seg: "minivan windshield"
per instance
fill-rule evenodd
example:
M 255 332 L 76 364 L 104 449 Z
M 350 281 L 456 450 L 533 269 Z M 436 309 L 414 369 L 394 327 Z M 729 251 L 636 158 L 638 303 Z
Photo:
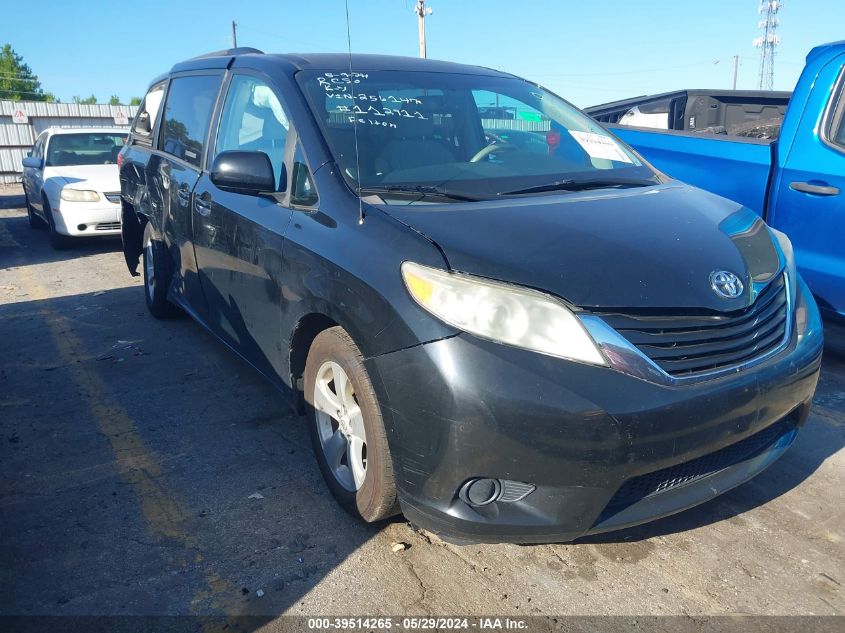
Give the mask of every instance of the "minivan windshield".
M 88 132 L 82 133 L 54 134 L 50 140 L 46 160 L 46 166 L 68 166 L 114 164 L 117 160 L 117 156 L 127 139 L 127 134 L 118 133 Z
M 631 187 L 658 184 L 658 176 L 630 150 L 589 117 L 550 92 L 519 78 L 435 72 L 364 71 L 360 72 L 311 70 L 298 73 L 297 78 L 345 179 L 352 188 L 387 199 L 420 199 L 434 197 L 446 202 L 612 187 Z

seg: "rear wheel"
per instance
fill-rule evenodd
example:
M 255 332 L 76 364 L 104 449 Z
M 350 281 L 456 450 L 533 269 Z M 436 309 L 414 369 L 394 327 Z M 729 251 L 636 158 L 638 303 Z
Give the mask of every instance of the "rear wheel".
M 392 463 L 380 408 L 358 347 L 342 328 L 334 327 L 320 333 L 314 340 L 307 357 L 304 382 L 312 442 L 323 477 L 334 496 L 348 512 L 368 522 L 374 522 L 398 513 Z
M 172 275 L 172 268 L 165 244 L 161 241 L 152 238 L 148 231 L 144 238 L 143 261 L 143 273 L 145 296 L 146 303 L 149 311 L 155 318 L 161 319 L 171 317 L 178 313 L 178 308 L 167 299 L 167 291 L 169 287 Z
M 56 250 L 63 250 L 69 248 L 71 245 L 72 238 L 57 231 L 51 208 L 49 202 L 46 197 L 43 200 L 43 207 L 44 215 L 46 216 L 50 239 L 52 247 Z

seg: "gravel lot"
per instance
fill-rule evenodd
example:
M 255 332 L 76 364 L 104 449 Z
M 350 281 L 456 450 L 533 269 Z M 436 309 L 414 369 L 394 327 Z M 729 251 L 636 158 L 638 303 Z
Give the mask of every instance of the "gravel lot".
M 140 280 L 128 275 L 118 241 L 88 241 L 66 252 L 51 251 L 46 232 L 29 229 L 19 187 L 0 188 L 0 494 L 0 614 L 493 614 L 677 614 L 845 615 L 845 361 L 828 353 L 810 421 L 786 456 L 757 479 L 704 506 L 641 528 L 569 545 L 456 547 L 416 532 L 400 518 L 385 525 L 362 526 L 338 509 L 325 489 L 312 454 L 305 424 L 258 375 L 187 317 L 160 323 L 146 313 Z M 396 541 L 411 547 L 394 554 Z

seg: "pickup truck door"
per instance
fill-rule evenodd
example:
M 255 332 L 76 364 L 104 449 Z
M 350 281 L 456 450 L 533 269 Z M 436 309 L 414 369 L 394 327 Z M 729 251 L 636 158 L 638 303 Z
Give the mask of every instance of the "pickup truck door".
M 823 312 L 845 314 L 845 169 L 845 98 L 843 94 L 845 53 L 835 57 L 820 69 L 806 102 L 793 142 L 778 159 L 780 170 L 770 202 L 768 221 L 770 225 L 788 235 L 794 246 L 797 266 L 815 295 Z

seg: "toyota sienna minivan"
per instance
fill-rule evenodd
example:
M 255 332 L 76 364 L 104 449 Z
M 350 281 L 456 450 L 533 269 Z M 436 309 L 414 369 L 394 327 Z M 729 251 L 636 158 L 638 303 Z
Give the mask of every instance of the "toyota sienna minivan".
M 152 82 L 120 156 L 123 248 L 131 272 L 142 266 L 146 304 L 155 318 L 186 312 L 242 357 L 307 413 L 317 461 L 331 493 L 353 514 L 370 523 L 402 511 L 410 522 L 458 542 L 551 542 L 626 527 L 690 508 L 755 476 L 784 453 L 807 418 L 819 371 L 822 335 L 818 309 L 796 269 L 789 240 L 740 205 L 673 180 L 658 172 L 591 118 L 536 84 L 499 71 L 430 60 L 366 55 L 269 55 L 253 49 L 234 49 L 187 60 Z

